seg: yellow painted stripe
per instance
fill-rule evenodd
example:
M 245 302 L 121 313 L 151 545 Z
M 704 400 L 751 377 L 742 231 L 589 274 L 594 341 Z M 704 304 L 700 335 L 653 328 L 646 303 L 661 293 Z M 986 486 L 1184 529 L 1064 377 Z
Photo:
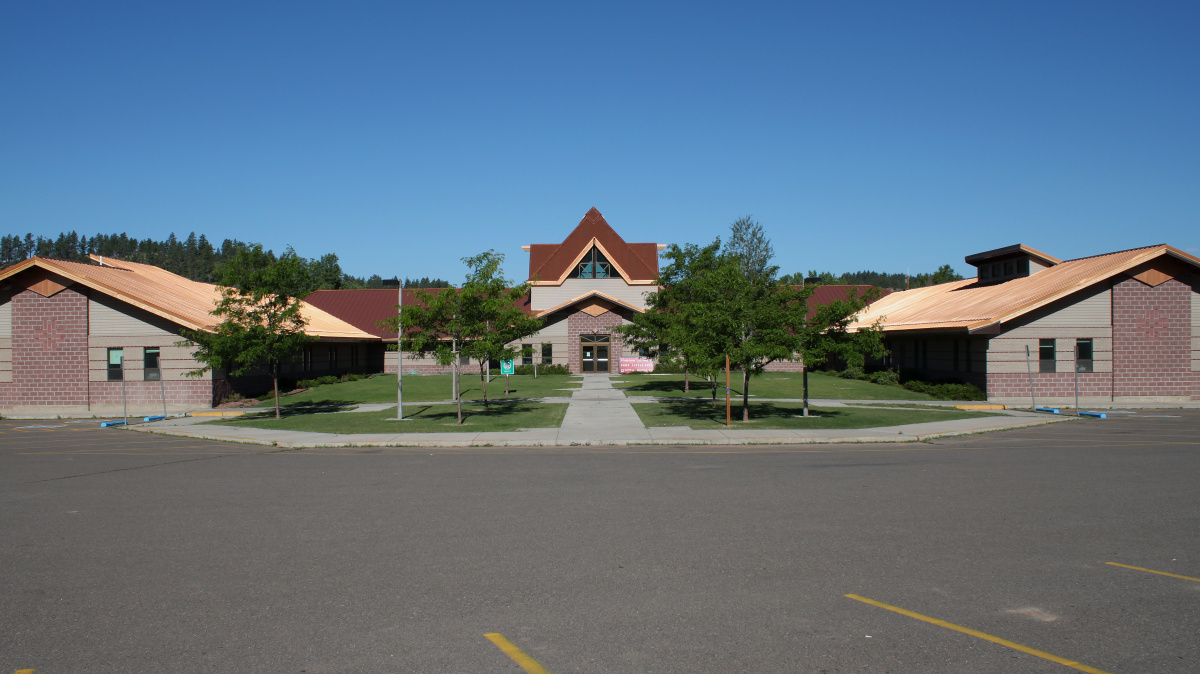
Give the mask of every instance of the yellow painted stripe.
M 20 669 L 15 671 L 15 674 L 34 674 L 35 670 L 36 669 Z
M 483 635 L 490 640 L 523 669 L 530 674 L 550 674 L 547 670 L 499 633 L 487 633 Z
M 1191 577 L 1177 574 L 1140 567 L 1111 562 L 1106 564 L 1120 567 L 1135 570 L 1171 577 L 1197 582 L 1200 582 L 1200 578 Z
M 1102 670 L 1098 669 L 1042 651 L 1035 649 L 985 633 L 924 615 L 854 594 L 846 594 L 845 597 L 869 604 L 932 624 L 973 636 L 1072 668 L 1076 670 L 1093 674 L 1111 674 Z

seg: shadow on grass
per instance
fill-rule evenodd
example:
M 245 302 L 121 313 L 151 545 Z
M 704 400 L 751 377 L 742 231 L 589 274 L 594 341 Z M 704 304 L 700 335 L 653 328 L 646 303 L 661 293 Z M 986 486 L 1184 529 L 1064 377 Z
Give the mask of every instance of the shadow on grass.
M 532 411 L 540 405 L 535 401 L 492 399 L 486 408 L 481 400 L 464 400 L 462 407 L 464 424 L 474 417 L 482 419 L 499 418 L 515 413 Z M 424 405 L 404 404 L 404 418 L 437 423 L 454 423 L 458 417 L 456 407 L 452 404 Z M 349 410 L 361 403 L 348 403 L 338 400 L 322 400 L 300 404 L 294 407 L 281 407 L 281 414 L 283 418 L 293 417 L 298 418 Z M 249 408 L 246 414 L 231 418 L 226 421 L 248 421 L 274 419 L 276 411 L 272 408 Z
M 684 388 L 682 380 L 668 379 L 660 379 L 647 380 L 630 386 L 620 387 L 623 391 L 633 391 L 651 393 L 682 393 Z M 690 381 L 690 392 L 694 394 L 711 394 L 711 384 L 706 381 Z M 718 384 L 718 391 L 723 399 L 724 386 L 723 381 Z M 734 389 L 732 394 L 741 396 L 741 391 Z M 637 381 L 632 378 L 626 381 Z
M 713 407 L 711 400 L 678 399 L 676 400 L 664 400 L 661 404 L 667 407 L 670 413 L 684 417 L 692 421 L 710 421 L 724 425 L 726 412 L 723 398 L 719 400 L 717 407 Z M 750 407 L 750 421 L 768 421 L 794 418 L 802 413 L 802 406 L 796 404 L 784 405 L 768 402 L 751 402 Z M 823 408 L 819 415 L 827 420 L 833 420 L 847 416 L 847 410 Z M 735 400 L 732 404 L 732 421 L 739 422 L 742 418 L 742 405 Z

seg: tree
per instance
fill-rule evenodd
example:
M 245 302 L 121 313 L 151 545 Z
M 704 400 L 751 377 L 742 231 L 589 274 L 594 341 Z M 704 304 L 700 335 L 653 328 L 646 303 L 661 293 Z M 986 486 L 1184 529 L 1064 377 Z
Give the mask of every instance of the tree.
M 265 365 L 273 380 L 276 418 L 280 418 L 279 393 L 280 364 L 291 358 L 313 339 L 305 333 L 306 320 L 301 314 L 301 297 L 310 283 L 303 260 L 290 248 L 278 258 L 255 244 L 239 250 L 217 270 L 222 299 L 211 313 L 222 320 L 212 332 L 183 330 L 186 345 L 195 347 L 195 358 L 204 366 L 186 374 L 197 377 L 212 369 L 222 369 L 234 376 L 240 376 Z
M 767 273 L 770 262 L 774 255 L 770 240 L 766 237 L 761 224 L 754 220 L 750 214 L 732 222 L 730 237 L 726 244 L 726 252 L 734 256 L 742 262 L 744 274 L 748 277 L 757 277 Z
M 425 356 L 433 355 L 440 365 L 453 365 L 456 380 L 459 353 L 479 362 L 485 409 L 489 405 L 486 388 L 488 364 L 490 360 L 515 358 L 520 349 L 510 344 L 535 333 L 542 327 L 542 321 L 525 313 L 519 305 L 529 291 L 529 283 L 509 288 L 510 281 L 504 277 L 501 268 L 504 256 L 493 251 L 462 259 L 469 270 L 462 288 L 434 290 L 418 289 L 414 295 L 415 304 L 402 306 L 400 318 L 390 318 L 382 323 L 395 330 L 398 322 L 402 330 L 404 349 Z M 457 389 L 458 424 L 462 424 L 461 391 Z

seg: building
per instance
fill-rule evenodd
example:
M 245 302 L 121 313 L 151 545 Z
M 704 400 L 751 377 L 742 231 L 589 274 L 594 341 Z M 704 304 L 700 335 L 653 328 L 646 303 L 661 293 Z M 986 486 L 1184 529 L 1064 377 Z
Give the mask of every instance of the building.
M 1180 402 L 1200 399 L 1200 259 L 1165 244 L 1064 261 L 1023 245 L 1015 245 L 965 257 L 978 270 L 974 278 L 891 294 L 870 306 L 858 319 L 857 326 L 879 323 L 885 332 L 893 364 L 908 376 L 933 381 L 949 380 L 974 383 L 985 390 L 990 401 L 1029 405 L 1032 393 L 1040 404 L 1069 404 L 1074 400 L 1076 380 L 1081 402 Z
M 270 388 L 270 379 L 262 375 L 233 378 L 209 371 L 196 378 L 185 374 L 200 368 L 189 347 L 180 345 L 182 329 L 211 330 L 217 320 L 211 314 L 220 297 L 216 286 L 189 280 L 153 266 L 91 256 L 93 264 L 34 257 L 0 271 L 0 414 L 57 415 L 120 415 L 126 401 L 130 414 L 175 411 L 209 407 L 233 392 L 256 394 Z M 294 362 L 284 366 L 284 375 L 292 380 L 330 374 L 378 371 L 382 366 L 383 340 L 307 303 L 302 309 L 310 334 L 318 339 Z

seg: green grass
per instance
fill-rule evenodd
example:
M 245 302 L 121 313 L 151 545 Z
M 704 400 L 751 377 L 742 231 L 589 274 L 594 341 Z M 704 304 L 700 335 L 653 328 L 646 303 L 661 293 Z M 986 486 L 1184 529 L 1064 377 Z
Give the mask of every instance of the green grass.
M 567 407 L 566 403 L 539 403 L 523 401 L 493 401 L 486 412 L 482 403 L 463 403 L 464 425 L 456 425 L 456 405 L 404 405 L 405 414 L 412 421 L 395 421 L 395 407 L 381 412 L 341 412 L 337 413 L 293 412 L 278 421 L 274 417 L 273 410 L 210 423 L 268 429 L 347 434 L 372 433 L 424 433 L 514 431 L 521 428 L 555 428 L 560 427 Z
M 906 424 L 974 418 L 999 415 L 951 409 L 937 411 L 916 411 L 860 407 L 846 408 L 810 408 L 810 413 L 817 416 L 806 418 L 798 417 L 802 412 L 802 403 L 752 402 L 750 406 L 751 422 L 741 422 L 741 405 L 734 404 L 733 411 L 733 429 L 850 429 L 880 427 Z M 712 430 L 725 428 L 725 408 L 723 402 L 715 410 L 709 401 L 680 399 L 654 403 L 639 403 L 633 405 L 646 427 L 675 426 L 686 426 L 696 430 Z
M 396 375 L 380 375 L 370 379 L 323 385 L 295 395 L 281 396 L 280 403 L 287 406 L 304 405 L 327 405 L 331 406 L 361 403 L 395 402 L 397 394 Z M 510 376 L 510 393 L 506 396 L 504 376 L 495 377 L 487 386 L 489 400 L 499 400 L 507 398 L 536 398 L 571 395 L 570 391 L 555 390 L 579 388 L 580 377 L 568 375 L 539 375 L 536 379 L 531 376 Z M 433 402 L 451 399 L 451 374 L 441 375 L 404 375 L 404 400 Z M 461 375 L 464 401 L 482 399 L 482 386 L 480 376 L 476 373 Z M 269 394 L 262 397 L 259 407 L 274 407 L 273 397 Z
M 809 399 L 911 400 L 930 401 L 935 399 L 926 394 L 910 391 L 899 386 L 885 386 L 858 380 L 845 379 L 817 373 L 809 373 Z M 643 395 L 669 397 L 711 398 L 710 383 L 694 375 L 689 376 L 691 393 L 683 393 L 683 375 L 657 375 L 629 374 L 618 377 L 628 383 L 613 385 L 624 390 L 627 395 Z M 751 378 L 749 391 L 752 396 L 758 398 L 774 398 L 803 399 L 802 373 L 765 373 Z M 740 398 L 742 391 L 741 373 L 734 372 L 732 376 L 731 386 L 733 395 Z M 718 398 L 724 398 L 724 375 L 718 380 Z

